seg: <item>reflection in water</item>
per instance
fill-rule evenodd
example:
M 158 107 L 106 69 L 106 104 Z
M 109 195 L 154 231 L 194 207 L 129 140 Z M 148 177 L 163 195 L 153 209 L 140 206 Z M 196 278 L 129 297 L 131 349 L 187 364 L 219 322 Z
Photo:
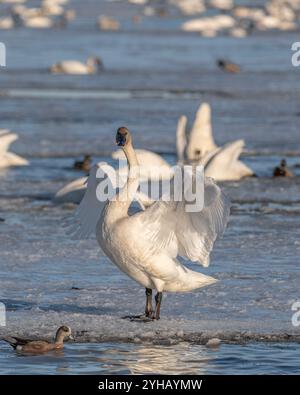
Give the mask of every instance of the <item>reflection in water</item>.
M 245 345 L 222 344 L 218 349 L 213 350 L 200 345 L 184 343 L 169 346 L 145 344 L 111 343 L 87 343 L 67 344 L 64 350 L 58 353 L 54 352 L 44 355 L 25 356 L 16 353 L 7 345 L 0 341 L 0 374 L 94 374 L 98 375 L 105 374 L 288 374 L 299 374 L 300 349 L 296 343 L 252 343 Z
M 136 347 L 128 352 L 128 350 L 123 350 L 109 349 L 103 352 L 102 356 L 96 359 L 107 367 L 109 371 L 116 373 L 120 371 L 120 367 L 127 368 L 131 374 L 205 374 L 205 367 L 209 362 L 213 358 L 208 356 L 208 352 L 206 348 L 202 347 L 192 347 L 187 343 L 182 343 L 172 346 L 154 345 L 150 344 Z

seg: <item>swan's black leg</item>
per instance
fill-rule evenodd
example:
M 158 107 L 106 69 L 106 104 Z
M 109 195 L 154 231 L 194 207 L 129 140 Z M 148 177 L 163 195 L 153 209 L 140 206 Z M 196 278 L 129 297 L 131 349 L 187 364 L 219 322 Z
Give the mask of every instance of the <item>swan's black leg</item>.
M 148 288 L 146 288 L 146 299 L 145 316 L 147 317 L 151 317 L 153 313 L 152 300 L 152 289 Z
M 155 297 L 156 304 L 156 308 L 154 318 L 157 320 L 161 319 L 160 318 L 160 312 L 162 297 L 162 292 L 158 292 Z
M 132 321 L 148 322 L 155 318 L 154 315 L 154 313 L 152 305 L 152 289 L 148 288 L 147 287 L 145 292 L 146 294 L 146 300 L 145 313 L 140 315 L 127 316 L 121 317 L 124 319 L 129 319 Z

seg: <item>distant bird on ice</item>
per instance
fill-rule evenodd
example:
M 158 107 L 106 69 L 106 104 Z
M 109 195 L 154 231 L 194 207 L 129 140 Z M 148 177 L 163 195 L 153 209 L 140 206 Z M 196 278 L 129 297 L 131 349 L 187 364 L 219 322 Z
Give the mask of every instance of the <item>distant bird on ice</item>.
M 29 164 L 29 162 L 25 159 L 13 153 L 7 151 L 12 143 L 18 139 L 18 135 L 14 133 L 12 133 L 8 130 L 0 130 L 0 169 L 9 167 L 14 166 L 24 166 Z
M 184 292 L 194 290 L 216 282 L 215 278 L 190 270 L 177 260 L 178 255 L 207 267 L 209 263 L 209 256 L 217 237 L 221 235 L 226 227 L 230 212 L 230 206 L 229 201 L 212 179 L 205 178 L 204 206 L 203 210 L 198 212 L 188 212 L 185 199 L 178 202 L 172 196 L 169 201 L 159 200 L 145 210 L 129 216 L 128 210 L 132 202 L 132 198 L 139 187 L 138 162 L 136 154 L 132 144 L 132 137 L 127 128 L 122 127 L 117 130 L 116 142 L 123 150 L 127 158 L 129 170 L 129 176 L 124 188 L 118 191 L 114 199 L 102 202 L 97 199 L 96 190 L 98 185 L 96 177 L 97 171 L 97 166 L 92 168 L 88 181 L 87 191 L 75 214 L 69 233 L 79 237 L 86 237 L 95 231 L 99 244 L 104 252 L 117 267 L 131 278 L 146 288 L 146 300 L 145 315 L 133 317 L 145 319 L 159 319 L 163 292 Z M 155 311 L 152 306 L 152 289 L 157 291 L 155 298 L 156 304 Z M 195 187 L 191 181 L 190 189 Z

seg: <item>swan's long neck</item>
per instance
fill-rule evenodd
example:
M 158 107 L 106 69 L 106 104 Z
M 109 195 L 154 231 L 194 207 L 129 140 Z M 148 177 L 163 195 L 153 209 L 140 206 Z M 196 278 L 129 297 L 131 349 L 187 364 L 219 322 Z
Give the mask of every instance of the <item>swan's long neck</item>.
M 130 141 L 123 149 L 127 159 L 128 165 L 128 177 L 127 182 L 125 186 L 118 194 L 117 201 L 121 204 L 122 210 L 126 211 L 126 215 L 131 204 L 138 189 L 139 185 L 139 165 L 135 151 Z

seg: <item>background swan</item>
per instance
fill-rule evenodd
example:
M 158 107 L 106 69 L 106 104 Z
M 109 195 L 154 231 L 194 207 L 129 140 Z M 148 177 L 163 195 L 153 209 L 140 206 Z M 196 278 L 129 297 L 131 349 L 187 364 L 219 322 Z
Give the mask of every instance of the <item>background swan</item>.
M 18 139 L 18 135 L 14 133 L 12 133 L 8 130 L 4 129 L 6 130 L 0 130 L 0 168 L 6 168 L 12 166 L 22 166 L 30 164 L 27 160 L 13 153 L 9 152 L 8 151 L 8 150 L 11 144 Z
M 219 181 L 239 180 L 242 178 L 252 176 L 254 173 L 249 167 L 239 160 L 241 154 L 245 145 L 244 140 L 237 140 L 222 147 L 217 147 L 214 141 L 211 122 L 211 110 L 209 104 L 203 103 L 199 108 L 196 115 L 194 124 L 188 137 L 187 138 L 186 131 L 187 120 L 185 116 L 180 117 L 178 122 L 176 135 L 177 149 L 177 157 L 179 163 L 197 163 L 202 164 L 205 168 L 205 175 Z
M 139 187 L 138 160 L 132 145 L 131 135 L 127 129 L 123 127 L 118 129 L 116 140 L 118 145 L 122 147 L 127 158 L 129 169 L 129 176 L 125 187 L 118 192 L 115 199 L 100 203 L 96 195 L 97 184 L 95 168 L 89 176 L 87 191 L 75 214 L 74 225 L 70 228 L 70 232 L 80 237 L 86 237 L 96 231 L 98 242 L 104 252 L 117 267 L 142 286 L 146 288 L 146 304 L 145 313 L 146 317 L 159 319 L 162 295 L 162 291 L 179 292 L 189 291 L 217 282 L 213 278 L 191 270 L 183 265 L 175 258 L 179 255 L 205 266 L 209 266 L 209 256 L 216 239 L 225 229 L 229 217 L 230 207 L 228 200 L 217 185 L 210 179 L 205 179 L 205 199 L 203 211 L 190 213 L 186 211 L 186 201 L 176 202 L 172 199 L 168 201 L 159 200 L 144 211 L 128 216 L 128 210 L 132 202 L 132 198 Z M 157 289 L 155 313 L 152 307 L 152 289 Z
M 196 160 L 217 148 L 217 146 L 215 143 L 212 132 L 211 117 L 211 106 L 207 103 L 202 103 L 199 108 L 196 114 L 193 126 L 192 126 L 187 143 L 186 152 L 186 156 L 189 161 Z
M 240 156 L 244 148 L 245 144 L 243 140 L 239 140 L 234 142 L 226 144 L 224 147 L 216 149 L 216 150 L 206 156 L 202 161 L 205 168 L 205 175 L 208 177 L 213 177 L 216 181 L 233 180 L 239 180 L 244 177 L 250 176 L 254 175 L 253 174 L 252 170 L 247 167 L 244 163 L 239 160 L 239 156 Z
M 50 68 L 50 72 L 56 74 L 56 73 L 69 74 L 94 74 L 96 73 L 103 68 L 103 65 L 101 59 L 97 57 L 89 57 L 86 63 L 84 63 L 74 60 L 68 60 L 60 62 L 55 64 Z

